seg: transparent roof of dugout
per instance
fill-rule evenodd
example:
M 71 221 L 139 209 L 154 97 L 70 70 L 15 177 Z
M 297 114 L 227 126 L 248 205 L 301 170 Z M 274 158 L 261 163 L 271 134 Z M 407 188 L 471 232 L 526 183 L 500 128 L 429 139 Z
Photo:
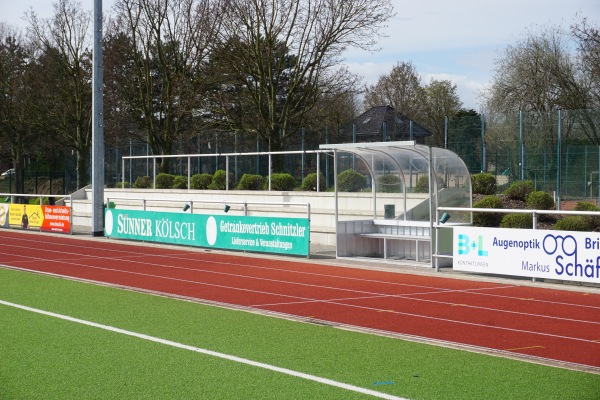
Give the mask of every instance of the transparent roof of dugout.
M 394 214 L 394 218 L 410 221 L 431 221 L 431 210 L 440 207 L 472 207 L 472 194 L 470 174 L 466 165 L 458 155 L 450 150 L 417 144 L 413 141 L 403 141 L 401 142 L 386 142 L 331 144 L 320 145 L 320 149 L 334 151 L 338 174 L 344 170 L 351 169 L 364 174 L 370 173 L 370 180 L 374 203 L 374 219 L 381 217 L 384 209 L 377 206 L 377 198 L 394 205 L 394 210 L 400 212 Z M 453 222 L 470 222 L 470 215 L 461 217 L 453 215 Z M 433 177 L 433 184 L 429 185 L 430 172 Z M 354 159 L 352 163 L 347 162 L 350 158 Z M 361 159 L 357 165 L 356 158 Z M 349 153 L 354 157 L 348 157 Z

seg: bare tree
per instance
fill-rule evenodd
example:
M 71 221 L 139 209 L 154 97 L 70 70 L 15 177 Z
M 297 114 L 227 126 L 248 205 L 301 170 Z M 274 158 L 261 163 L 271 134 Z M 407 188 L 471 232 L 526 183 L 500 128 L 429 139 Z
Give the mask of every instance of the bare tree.
M 541 122 L 538 126 L 550 126 L 556 110 L 582 110 L 577 113 L 565 114 L 565 137 L 569 138 L 576 134 L 595 143 L 600 143 L 600 132 L 596 115 L 588 111 L 599 106 L 598 99 L 599 77 L 593 60 L 595 56 L 594 29 L 586 25 L 585 21 L 572 27 L 575 40 L 579 38 L 579 53 L 574 57 L 571 51 L 572 38 L 559 27 L 550 27 L 542 29 L 540 33 L 528 33 L 526 37 L 515 45 L 509 46 L 496 62 L 496 71 L 491 89 L 488 95 L 489 112 L 511 113 L 522 111 L 537 113 L 537 117 Z M 531 135 L 539 144 L 552 139 L 553 135 L 546 129 L 541 129 Z
M 583 18 L 579 21 L 571 26 L 571 33 L 578 43 L 579 58 L 584 75 L 587 77 L 590 87 L 590 95 L 593 99 L 594 107 L 600 107 L 600 28 L 590 25 L 587 18 Z
M 116 62 L 107 68 L 107 83 L 118 95 L 111 107 L 126 111 L 145 137 L 154 155 L 172 154 L 174 141 L 182 135 L 190 125 L 198 103 L 198 93 L 203 82 L 199 72 L 209 52 L 209 48 L 219 28 L 222 2 L 206 0 L 118 0 L 114 5 L 115 18 L 111 24 L 108 43 L 114 47 L 107 48 L 107 59 Z M 164 158 L 158 167 L 163 172 L 169 172 L 169 158 Z
M 403 62 L 395 65 L 389 74 L 380 76 L 377 83 L 367 88 L 364 101 L 366 108 L 384 105 L 388 105 L 394 108 L 398 112 L 413 120 L 422 120 L 424 109 L 424 92 L 421 83 L 421 79 L 416 70 L 415 66 L 410 62 Z
M 227 66 L 220 75 L 224 78 L 218 92 L 222 93 L 222 88 L 229 88 L 239 100 L 236 104 L 229 101 L 234 95 L 212 100 L 213 108 L 223 126 L 233 130 L 243 130 L 255 134 L 267 143 L 269 150 L 281 150 L 304 122 L 308 112 L 328 93 L 342 93 L 354 79 L 338 67 L 343 51 L 349 47 L 372 49 L 383 25 L 393 15 L 390 0 L 272 0 L 233 0 L 225 18 L 220 43 L 222 54 L 221 67 Z
M 82 9 L 81 4 L 73 0 L 60 0 L 54 4 L 54 15 L 47 19 L 40 19 L 32 9 L 25 15 L 29 24 L 28 33 L 37 50 L 36 57 L 48 71 L 53 71 L 41 81 L 45 88 L 39 94 L 39 98 L 44 100 L 43 104 L 38 102 L 36 121 L 40 130 L 50 134 L 56 134 L 56 140 L 76 151 L 77 157 L 77 187 L 81 187 L 88 183 L 88 173 L 91 139 L 91 71 L 90 30 L 91 14 Z
M 35 149 L 34 133 L 30 111 L 29 104 L 37 94 L 30 83 L 32 78 L 31 67 L 32 61 L 30 48 L 24 40 L 19 30 L 5 23 L 0 23 L 0 139 L 4 146 L 0 149 L 5 157 L 10 158 L 16 171 L 15 178 L 15 188 L 17 193 L 24 193 L 24 178 L 23 173 L 25 157 L 34 155 Z
M 432 79 L 428 85 L 424 88 L 425 96 L 425 121 L 426 127 L 434 134 L 428 140 L 432 146 L 444 147 L 445 117 L 453 118 L 461 108 L 462 104 L 457 93 L 457 86 L 450 81 L 446 80 L 438 80 Z
M 503 56 L 496 61 L 496 70 L 491 91 L 491 108 L 498 111 L 531 111 L 544 112 L 560 109 L 571 109 L 586 108 L 586 97 L 583 92 L 585 89 L 579 85 L 577 78 L 577 67 L 570 55 L 567 38 L 559 27 L 551 27 L 543 30 L 538 34 L 530 33 L 515 45 L 509 46 L 504 52 Z

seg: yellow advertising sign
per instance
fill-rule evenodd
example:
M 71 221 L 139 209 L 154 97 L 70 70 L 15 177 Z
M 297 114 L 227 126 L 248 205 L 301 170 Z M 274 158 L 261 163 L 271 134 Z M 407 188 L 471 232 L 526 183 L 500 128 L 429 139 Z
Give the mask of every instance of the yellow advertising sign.
M 9 225 L 12 227 L 19 227 L 23 229 L 40 229 L 44 219 L 43 213 L 40 205 L 18 204 L 10 204 L 9 209 Z

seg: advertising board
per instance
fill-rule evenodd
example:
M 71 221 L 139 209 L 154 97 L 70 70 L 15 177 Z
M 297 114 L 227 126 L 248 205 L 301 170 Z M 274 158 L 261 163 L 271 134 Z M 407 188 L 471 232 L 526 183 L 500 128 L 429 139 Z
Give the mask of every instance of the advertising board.
M 71 217 L 71 208 L 66 206 L 53 206 L 25 204 L 10 204 L 8 210 L 8 226 L 15 228 L 28 229 L 64 233 L 70 233 L 71 229 L 70 223 Z M 2 222 L 2 217 L 0 214 L 0 222 Z
M 278 218 L 243 216 L 194 214 L 114 209 L 105 209 L 105 236 L 109 237 L 136 240 L 204 247 L 212 248 L 298 255 L 308 255 L 310 246 L 310 227 L 308 218 Z
M 481 273 L 583 282 L 600 283 L 600 232 L 583 232 L 513 229 L 470 227 L 453 227 L 453 270 Z

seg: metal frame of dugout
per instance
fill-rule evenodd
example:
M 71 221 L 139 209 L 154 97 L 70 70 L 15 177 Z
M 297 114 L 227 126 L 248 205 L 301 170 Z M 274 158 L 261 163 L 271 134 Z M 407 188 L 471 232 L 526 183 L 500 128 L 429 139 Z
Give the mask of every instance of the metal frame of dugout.
M 336 258 L 361 257 L 378 260 L 409 260 L 433 266 L 432 254 L 434 247 L 439 254 L 452 253 L 452 225 L 472 225 L 472 214 L 468 212 L 453 212 L 451 219 L 438 220 L 436 211 L 438 207 L 461 207 L 470 208 L 472 204 L 472 192 L 470 174 L 466 165 L 458 155 L 450 150 L 417 144 L 413 141 L 386 142 L 319 145 L 321 150 L 332 150 L 334 159 L 335 216 L 336 230 Z M 338 182 L 340 169 L 358 172 L 366 176 L 372 192 L 372 217 L 367 219 L 348 219 L 339 212 Z M 440 229 L 440 221 L 445 229 Z

